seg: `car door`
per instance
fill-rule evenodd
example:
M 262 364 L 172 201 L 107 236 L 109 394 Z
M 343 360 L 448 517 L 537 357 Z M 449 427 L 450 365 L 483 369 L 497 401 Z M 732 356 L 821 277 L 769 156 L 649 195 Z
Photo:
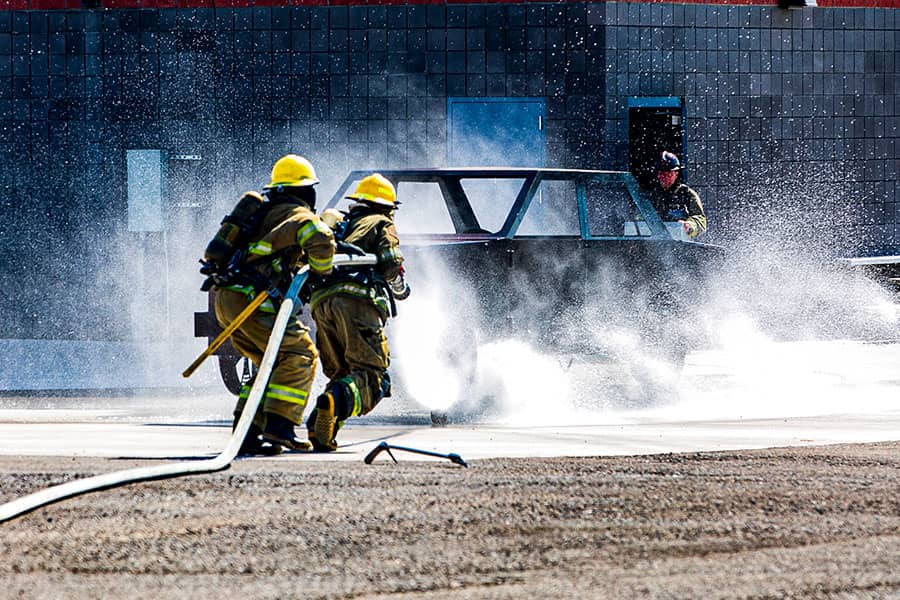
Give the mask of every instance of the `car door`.
M 544 172 L 535 182 L 533 194 L 523 208 L 524 214 L 512 234 L 508 264 L 510 282 L 509 319 L 512 334 L 543 347 L 555 349 L 571 345 L 574 339 L 581 339 L 578 333 L 584 296 L 581 268 L 582 241 L 575 180 L 572 176 Z

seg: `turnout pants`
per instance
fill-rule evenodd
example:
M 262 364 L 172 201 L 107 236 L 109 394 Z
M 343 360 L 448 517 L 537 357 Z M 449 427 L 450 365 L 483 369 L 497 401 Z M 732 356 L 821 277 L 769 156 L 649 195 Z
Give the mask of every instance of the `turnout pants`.
M 338 294 L 327 298 L 316 305 L 312 312 L 317 328 L 316 343 L 322 362 L 323 372 L 329 378 L 329 386 L 339 381 L 349 387 L 353 397 L 353 408 L 348 416 L 364 415 L 371 411 L 382 398 L 382 383 L 390 363 L 389 349 L 384 329 L 384 316 L 369 299 Z
M 293 318 L 288 325 L 268 384 L 253 423 L 261 428 L 265 428 L 265 413 L 274 413 L 286 418 L 295 424 L 300 424 L 314 377 L 317 353 L 307 328 Z M 275 314 L 257 309 L 232 335 L 231 342 L 238 352 L 259 367 L 275 321 Z M 245 294 L 228 290 L 216 291 L 215 310 L 218 323 L 225 328 L 251 301 Z M 235 411 L 236 417 L 241 414 L 249 393 L 249 385 L 245 385 L 241 391 Z

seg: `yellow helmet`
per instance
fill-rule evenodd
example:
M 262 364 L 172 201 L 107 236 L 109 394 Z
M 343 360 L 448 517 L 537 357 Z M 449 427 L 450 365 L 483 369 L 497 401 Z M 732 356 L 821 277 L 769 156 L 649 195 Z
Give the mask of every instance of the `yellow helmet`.
M 271 176 L 271 181 L 263 189 L 269 189 L 279 187 L 302 187 L 314 185 L 319 183 L 314 169 L 311 163 L 303 157 L 293 154 L 289 154 L 282 157 L 276 161 L 272 169 Z
M 386 207 L 394 208 L 401 203 L 396 200 L 396 194 L 394 186 L 389 180 L 379 173 L 375 173 L 362 179 L 357 186 L 355 192 L 346 196 L 346 198 Z

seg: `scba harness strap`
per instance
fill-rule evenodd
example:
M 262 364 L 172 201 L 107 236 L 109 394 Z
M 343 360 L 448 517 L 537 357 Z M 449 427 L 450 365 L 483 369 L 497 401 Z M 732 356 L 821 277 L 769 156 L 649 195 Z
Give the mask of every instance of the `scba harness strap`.
M 301 293 L 300 299 L 305 303 L 313 307 L 327 298 L 339 294 L 344 294 L 370 300 L 386 315 L 393 317 L 397 315 L 396 304 L 390 287 L 380 275 L 372 268 L 361 269 L 357 266 L 350 270 L 338 267 L 332 274 L 322 277 L 310 277 Z
M 287 255 L 288 248 L 272 253 L 270 245 L 267 252 L 260 252 L 256 242 L 252 242 L 252 236 L 273 207 L 280 204 L 295 204 L 310 207 L 310 200 L 315 204 L 314 199 L 270 193 L 269 189 L 264 196 L 254 192 L 246 192 L 232 211 L 222 219 L 220 229 L 207 247 L 200 272 L 208 276 L 200 288 L 204 292 L 213 288 L 230 290 L 246 294 L 251 298 L 265 290 L 272 299 L 275 312 L 280 304 L 278 299 L 285 293 L 290 282 L 282 268 L 282 258 Z

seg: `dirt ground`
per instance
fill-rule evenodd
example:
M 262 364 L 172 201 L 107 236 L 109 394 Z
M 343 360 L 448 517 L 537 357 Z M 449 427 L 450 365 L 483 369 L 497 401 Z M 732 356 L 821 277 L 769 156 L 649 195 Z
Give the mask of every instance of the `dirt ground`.
M 130 485 L 66 500 L 0 525 L 0 598 L 424 598 L 783 598 L 900 598 L 900 442 L 753 451 L 555 459 L 503 459 L 472 461 L 468 470 L 447 462 L 379 461 L 373 464 L 274 459 L 242 460 L 220 473 Z M 20 457 L 0 457 L 0 503 L 73 478 L 149 464 L 124 460 Z

